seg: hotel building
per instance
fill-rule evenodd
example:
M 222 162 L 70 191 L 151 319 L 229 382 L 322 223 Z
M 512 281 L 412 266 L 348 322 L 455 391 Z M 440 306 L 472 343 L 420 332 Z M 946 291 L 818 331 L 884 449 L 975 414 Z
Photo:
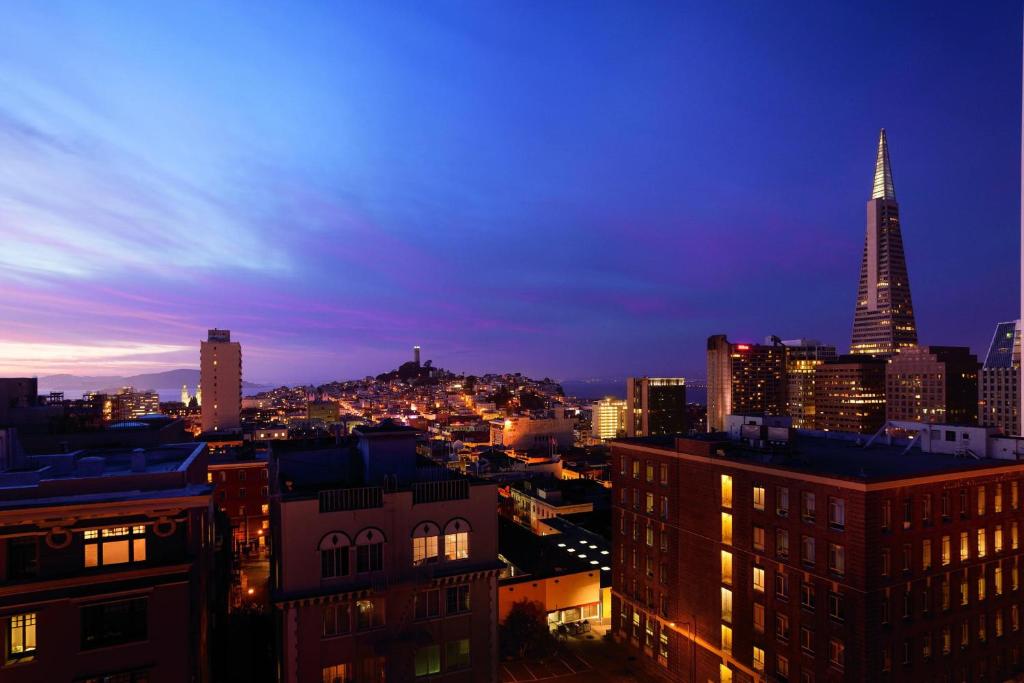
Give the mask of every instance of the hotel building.
M 613 443 L 615 505 L 613 512 L 613 637 L 635 650 L 639 661 L 676 681 L 772 681 L 1005 680 L 1021 672 L 1021 500 L 1024 464 L 1015 459 L 1021 445 L 1011 445 L 1010 459 L 969 458 L 878 443 L 865 447 L 849 440 L 806 436 L 784 428 L 743 425 L 739 441 L 713 435 L 690 439 L 628 439 Z
M 724 335 L 714 335 L 707 339 L 707 428 L 710 433 L 724 429 L 726 415 L 743 413 L 760 413 L 772 415 L 786 415 L 786 347 L 779 342 L 771 344 L 731 343 Z
M 319 447 L 292 442 L 271 444 L 271 589 L 277 628 L 279 663 L 278 680 L 285 682 L 412 681 L 418 679 L 471 682 L 497 679 L 497 582 L 500 565 L 497 546 L 497 488 L 493 483 L 463 477 L 416 455 L 416 431 L 385 421 L 376 427 L 356 427 L 353 438 Z

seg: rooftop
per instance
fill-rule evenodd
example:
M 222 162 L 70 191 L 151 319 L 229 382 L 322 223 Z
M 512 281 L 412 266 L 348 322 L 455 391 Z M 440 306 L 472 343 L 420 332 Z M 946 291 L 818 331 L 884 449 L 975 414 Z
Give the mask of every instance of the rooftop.
M 608 541 L 590 532 L 562 520 L 544 520 L 553 524 L 562 522 L 559 529 L 562 533 L 545 536 L 540 536 L 504 517 L 499 517 L 499 554 L 516 568 L 511 577 L 503 579 L 501 583 L 512 583 L 590 571 L 600 572 L 602 585 L 611 585 L 611 555 Z
M 613 442 L 624 445 L 638 445 L 694 455 L 708 455 L 722 460 L 761 465 L 801 474 L 829 477 L 867 483 L 984 469 L 1019 466 L 1019 461 L 990 458 L 977 458 L 922 451 L 916 448 L 907 449 L 908 442 L 893 440 L 889 443 L 879 440 L 866 447 L 864 437 L 857 439 L 847 434 L 808 433 L 797 430 L 785 446 L 761 448 L 739 441 L 731 441 L 725 433 L 699 435 L 677 440 L 670 436 L 626 438 Z

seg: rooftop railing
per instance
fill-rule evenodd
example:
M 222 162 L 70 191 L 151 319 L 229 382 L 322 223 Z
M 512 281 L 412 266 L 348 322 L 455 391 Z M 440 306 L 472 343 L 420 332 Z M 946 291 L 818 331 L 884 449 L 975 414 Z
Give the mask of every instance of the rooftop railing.
M 383 507 L 383 487 L 363 487 L 354 488 L 323 490 L 319 492 L 319 512 L 322 513 Z
M 419 482 L 412 484 L 413 504 L 420 504 L 452 500 L 469 499 L 469 481 L 465 479 Z

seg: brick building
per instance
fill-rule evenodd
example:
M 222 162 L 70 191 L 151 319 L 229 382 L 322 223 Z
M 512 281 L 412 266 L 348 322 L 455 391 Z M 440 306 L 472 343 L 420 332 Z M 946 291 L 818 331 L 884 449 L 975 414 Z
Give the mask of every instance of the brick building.
M 235 449 L 226 449 L 211 457 L 208 464 L 208 482 L 214 485 L 214 500 L 217 507 L 230 518 L 234 550 L 238 552 L 257 553 L 264 550 L 269 539 L 269 484 L 266 452 L 254 453 L 243 453 Z
M 208 650 L 220 584 L 216 580 L 210 487 L 206 484 L 206 446 L 202 443 L 167 445 L 147 449 L 78 451 L 59 455 L 21 456 L 8 438 L 0 441 L 0 481 L 0 641 L 3 645 L 0 678 L 5 683 L 48 681 L 104 681 L 162 683 L 212 680 Z
M 744 428 L 745 441 L 726 441 L 721 434 L 699 439 L 637 439 L 614 442 L 613 634 L 636 649 L 639 660 L 678 681 L 855 681 L 922 680 L 959 681 L 1004 680 L 1020 671 L 1021 656 L 1020 501 L 1024 462 L 989 458 L 966 458 L 882 444 L 866 448 L 848 440 L 797 435 L 789 430 L 757 426 Z
M 279 680 L 288 683 L 311 681 L 340 682 L 409 681 L 423 677 L 451 682 L 497 680 L 497 579 L 500 568 L 497 545 L 497 491 L 494 483 L 468 479 L 416 455 L 415 431 L 386 421 L 377 427 L 358 427 L 352 439 L 319 447 L 294 443 L 274 444 L 270 461 L 272 534 L 271 584 L 278 634 Z

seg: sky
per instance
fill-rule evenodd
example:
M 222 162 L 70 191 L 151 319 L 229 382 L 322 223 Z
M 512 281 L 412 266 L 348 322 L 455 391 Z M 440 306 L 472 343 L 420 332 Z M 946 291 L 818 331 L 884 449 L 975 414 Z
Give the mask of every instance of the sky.
M 866 2 L 437 2 L 13 3 L 0 24 L 0 375 L 127 374 L 197 366 L 199 342 L 211 327 L 228 328 L 243 347 L 245 378 L 257 382 L 320 382 L 382 372 L 410 358 L 414 343 L 438 366 L 474 373 L 512 371 L 563 379 L 651 374 L 704 377 L 706 336 L 723 332 L 735 340 L 806 337 L 848 347 L 878 130 L 886 127 L 921 343 L 966 345 L 983 355 L 997 322 L 1017 317 L 1022 9 L 1018 3 Z

